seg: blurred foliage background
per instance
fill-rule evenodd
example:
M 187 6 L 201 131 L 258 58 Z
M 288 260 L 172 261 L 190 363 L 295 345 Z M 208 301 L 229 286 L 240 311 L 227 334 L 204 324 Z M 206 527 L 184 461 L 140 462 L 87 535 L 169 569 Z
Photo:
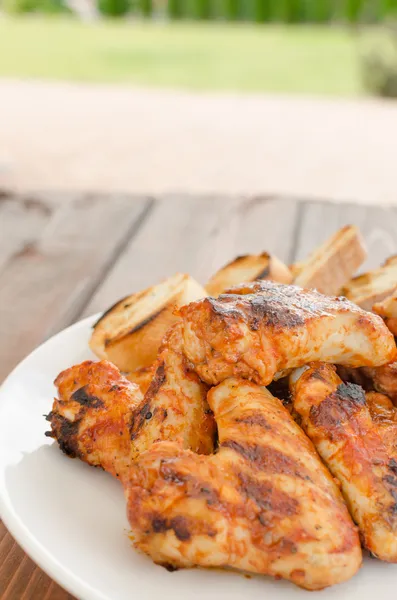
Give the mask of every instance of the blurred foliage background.
M 115 17 L 120 17 L 129 14 L 140 15 L 147 18 L 167 16 L 171 19 L 246 21 L 261 23 L 272 22 L 295 23 L 319 23 L 340 22 L 357 23 L 363 20 L 370 22 L 379 22 L 396 12 L 397 6 L 397 0 L 167 0 L 98 0 L 98 9 L 104 15 Z M 21 13 L 37 11 L 48 12 L 58 12 L 63 9 L 67 11 L 67 4 L 61 0 L 2 0 L 1 5 L 5 11 L 13 13 Z
M 195 89 L 318 93 L 335 95 L 354 95 L 368 93 L 397 98 L 397 0 L 0 0 L 0 9 L 4 15 L 0 22 L 0 75 L 88 81 L 111 81 Z

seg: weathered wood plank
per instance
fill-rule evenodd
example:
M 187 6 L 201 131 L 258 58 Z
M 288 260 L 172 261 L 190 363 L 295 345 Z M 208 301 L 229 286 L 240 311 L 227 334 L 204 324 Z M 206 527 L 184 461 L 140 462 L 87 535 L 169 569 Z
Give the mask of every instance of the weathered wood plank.
M 0 299 L 0 338 L 2 342 L 0 350 L 0 381 L 19 360 L 46 337 L 77 319 L 97 285 L 140 223 L 149 205 L 146 199 L 132 201 L 126 196 L 107 197 L 85 196 L 79 200 L 63 203 L 56 209 L 36 239 L 10 257 L 1 274 Z
M 32 560 L 26 555 L 24 555 L 20 562 L 19 566 L 13 577 L 6 588 L 2 596 L 0 596 L 2 600 L 14 600 L 22 597 L 26 590 L 33 575 L 34 571 L 38 568 Z
M 16 573 L 20 564 L 24 557 L 24 552 L 13 539 L 8 532 L 6 535 L 6 543 L 4 555 L 1 557 L 0 566 L 0 598 L 2 598 L 11 581 Z
M 74 597 L 64 590 L 57 584 L 53 581 L 47 592 L 46 596 L 42 599 L 45 600 L 74 600 Z
M 189 273 L 199 281 L 204 284 L 217 269 L 239 254 L 268 250 L 278 254 L 281 258 L 288 259 L 291 252 L 298 209 L 297 204 L 290 200 L 263 198 L 203 198 L 178 196 L 158 201 L 147 220 L 120 257 L 84 311 L 85 316 L 103 310 L 122 297 L 151 285 L 178 271 Z
M 239 217 L 238 222 L 239 226 L 236 239 L 235 253 L 259 253 L 265 251 L 272 253 L 285 262 L 289 262 L 292 254 L 296 235 L 296 230 L 299 224 L 300 203 L 290 198 L 271 196 L 258 196 L 241 200 L 238 210 Z M 234 257 L 229 255 L 228 260 Z
M 20 596 L 20 600 L 42 600 L 45 596 L 52 583 L 52 581 L 44 572 L 37 568 L 34 571 L 23 594 Z
M 2 195 L 0 198 L 0 275 L 2 270 L 7 263 L 11 256 L 19 252 L 27 245 L 33 242 L 44 228 L 48 222 L 55 208 L 47 203 L 32 196 L 24 196 Z
M 125 196 L 90 196 L 68 198 L 67 204 L 60 196 L 57 201 L 35 196 L 3 197 L 0 207 L 0 265 L 1 275 L 0 298 L 0 337 L 2 341 L 0 353 L 0 380 L 28 352 L 48 335 L 75 320 L 102 276 L 138 226 L 150 204 L 146 199 L 134 200 Z M 71 597 L 54 583 L 26 556 L 0 522 L 0 597 L 8 600 L 42 598 L 48 589 L 52 596 L 63 600 Z
M 368 258 L 361 268 L 360 272 L 377 267 L 382 262 L 389 256 L 397 253 L 397 209 L 389 207 L 377 207 L 348 204 L 319 203 L 310 201 L 303 203 L 299 229 L 297 233 L 294 260 L 298 261 L 304 258 L 318 245 L 327 239 L 331 234 L 344 225 L 349 224 L 357 225 L 362 232 L 368 249 Z

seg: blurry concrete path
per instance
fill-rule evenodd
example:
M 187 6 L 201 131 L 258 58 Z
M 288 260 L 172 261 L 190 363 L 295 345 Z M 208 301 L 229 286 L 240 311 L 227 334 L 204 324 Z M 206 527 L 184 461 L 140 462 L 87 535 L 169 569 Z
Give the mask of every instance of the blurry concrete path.
M 259 95 L 251 96 L 234 94 L 196 93 L 111 86 L 1 80 L 0 85 L 0 187 L 27 189 L 115 190 L 137 192 L 163 192 L 290 193 L 303 196 L 377 203 L 397 203 L 397 103 L 373 100 L 331 99 Z

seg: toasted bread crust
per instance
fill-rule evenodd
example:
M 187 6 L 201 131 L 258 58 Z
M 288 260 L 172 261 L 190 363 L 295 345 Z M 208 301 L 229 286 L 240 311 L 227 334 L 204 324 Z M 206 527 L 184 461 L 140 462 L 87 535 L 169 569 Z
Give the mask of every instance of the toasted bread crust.
M 371 310 L 376 303 L 379 303 L 389 296 L 395 293 L 397 288 L 397 255 L 389 257 L 381 267 L 358 276 L 351 279 L 349 283 L 343 288 L 342 293 L 348 298 L 366 310 Z
M 272 280 L 278 282 L 287 284 L 292 282 L 292 275 L 288 267 L 276 257 L 265 252 L 258 255 L 245 255 L 237 257 L 214 274 L 206 285 L 206 289 L 209 295 L 215 297 L 225 292 L 225 290 L 235 285 L 242 283 L 249 283 L 258 280 Z
M 173 312 L 186 303 L 205 297 L 207 294 L 203 287 L 188 275 L 177 274 L 164 281 L 143 291 L 125 298 L 106 311 L 94 326 L 94 330 L 90 342 L 91 349 L 100 358 L 110 360 L 121 370 L 127 372 L 132 372 L 151 366 L 156 358 L 159 347 L 166 332 L 179 318 Z
M 350 279 L 365 259 L 367 255 L 362 237 L 357 227 L 349 225 L 343 227 L 310 255 L 307 260 L 292 266 L 292 271 L 295 277 L 294 283 L 302 287 L 316 289 L 322 293 L 329 295 L 338 294 L 343 285 Z

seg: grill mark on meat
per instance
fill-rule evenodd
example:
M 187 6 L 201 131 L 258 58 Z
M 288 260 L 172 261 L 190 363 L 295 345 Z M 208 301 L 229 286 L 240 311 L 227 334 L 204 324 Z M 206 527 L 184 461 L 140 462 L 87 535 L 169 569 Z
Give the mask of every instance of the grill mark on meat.
M 151 409 L 152 401 L 164 383 L 166 379 L 164 363 L 161 363 L 158 367 L 141 404 L 132 411 L 129 428 L 131 440 L 135 440 L 139 434 L 146 421 L 150 420 L 156 411 Z M 162 415 L 164 418 L 164 411 Z
M 395 475 L 397 475 L 397 462 L 393 457 L 389 462 L 388 467 L 391 472 Z
M 204 498 L 208 506 L 220 505 L 221 501 L 218 492 L 208 483 L 204 481 L 201 481 L 192 475 L 187 473 L 181 473 L 174 469 L 172 465 L 166 462 L 163 462 L 160 467 L 159 471 L 164 480 L 179 486 L 186 485 L 186 493 L 189 497 L 196 498 Z
M 366 405 L 365 393 L 361 387 L 355 384 L 349 383 L 341 383 L 335 391 L 325 398 L 323 402 L 317 406 L 312 406 L 310 410 L 310 419 L 313 425 L 317 427 L 323 427 L 327 429 L 338 427 L 349 420 Z
M 271 426 L 262 414 L 256 413 L 252 413 L 254 414 L 235 418 L 234 422 L 240 424 L 246 424 L 250 426 L 254 426 L 256 425 L 261 427 L 267 430 L 271 430 L 272 428 Z
M 197 305 L 205 307 L 217 318 L 226 320 L 231 325 L 234 320 L 245 322 L 254 332 L 261 326 L 267 326 L 278 330 L 292 329 L 310 322 L 312 319 L 330 315 L 335 311 L 339 313 L 346 311 L 358 313 L 365 322 L 370 321 L 369 317 L 361 315 L 361 310 L 347 299 L 326 297 L 314 291 L 302 293 L 302 288 L 275 283 L 267 280 L 261 280 L 251 283 L 233 287 L 225 294 L 220 295 L 217 299 L 207 298 L 182 308 L 179 313 L 183 316 L 188 315 Z
M 239 489 L 246 497 L 254 501 L 259 508 L 266 511 L 271 511 L 279 516 L 292 516 L 298 513 L 299 509 L 299 503 L 296 499 L 291 497 L 277 488 L 269 482 L 260 482 L 244 473 L 238 473 L 239 483 Z
M 351 383 L 342 383 L 337 387 L 336 394 L 343 400 L 347 400 L 353 403 L 360 405 L 365 405 L 366 403 L 365 395 L 363 389 L 359 385 Z
M 383 482 L 387 484 L 387 488 L 394 501 L 389 507 L 389 510 L 393 516 L 397 514 L 397 477 L 395 471 L 390 469 L 390 462 L 388 467 L 392 474 L 388 474 L 383 477 Z M 393 465 L 392 469 L 396 468 Z M 392 461 L 395 462 L 393 458 Z
M 46 418 L 48 421 L 51 415 L 51 423 L 52 431 L 44 433 L 47 437 L 51 437 L 57 439 L 60 448 L 63 453 L 72 458 L 80 458 L 81 456 L 78 446 L 78 442 L 77 438 L 78 434 L 80 421 L 78 420 L 72 422 L 60 415 L 51 412 Z
M 216 535 L 216 531 L 205 522 L 182 516 L 184 515 L 178 515 L 169 519 L 156 515 L 151 519 L 152 533 L 165 533 L 170 530 L 173 531 L 177 539 L 183 542 L 190 540 L 192 536 L 196 533 L 204 534 L 213 537 Z
M 232 440 L 225 440 L 220 447 L 228 448 L 233 450 L 247 460 L 250 464 L 255 466 L 265 473 L 272 474 L 276 474 L 280 473 L 297 477 L 303 479 L 310 480 L 310 476 L 306 473 L 304 468 L 292 458 L 280 451 L 269 446 L 263 446 L 256 444 L 250 444 L 239 442 Z
M 71 396 L 71 400 L 72 400 L 78 403 L 82 406 L 89 408 L 99 408 L 104 406 L 104 402 L 99 398 L 95 396 L 88 393 L 87 390 L 87 385 L 76 390 Z

